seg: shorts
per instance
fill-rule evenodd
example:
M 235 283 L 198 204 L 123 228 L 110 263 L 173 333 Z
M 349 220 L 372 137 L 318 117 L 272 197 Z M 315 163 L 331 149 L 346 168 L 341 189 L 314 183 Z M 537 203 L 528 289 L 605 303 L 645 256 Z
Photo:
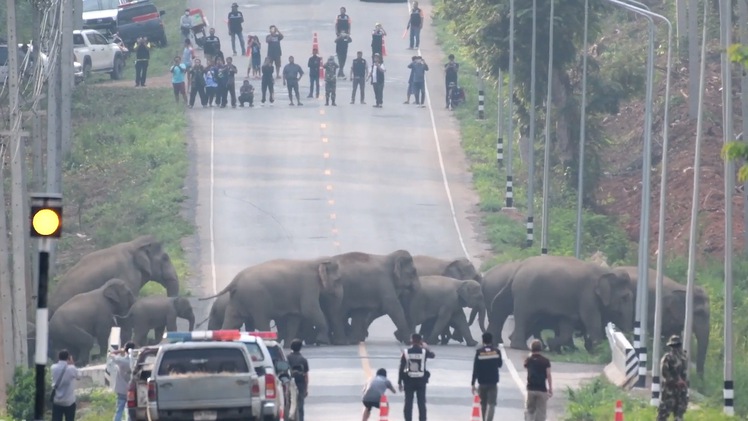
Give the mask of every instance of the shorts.
M 364 405 L 366 409 L 370 410 L 373 408 L 380 408 L 380 402 L 369 402 L 363 401 L 363 405 Z

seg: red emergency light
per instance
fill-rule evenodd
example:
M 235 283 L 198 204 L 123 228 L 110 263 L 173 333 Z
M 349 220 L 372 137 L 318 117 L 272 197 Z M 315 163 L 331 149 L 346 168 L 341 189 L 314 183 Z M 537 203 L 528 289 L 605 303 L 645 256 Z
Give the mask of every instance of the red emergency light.
M 264 340 L 277 340 L 277 333 L 272 331 L 256 331 L 254 332 L 248 332 L 249 335 L 254 336 L 260 338 Z

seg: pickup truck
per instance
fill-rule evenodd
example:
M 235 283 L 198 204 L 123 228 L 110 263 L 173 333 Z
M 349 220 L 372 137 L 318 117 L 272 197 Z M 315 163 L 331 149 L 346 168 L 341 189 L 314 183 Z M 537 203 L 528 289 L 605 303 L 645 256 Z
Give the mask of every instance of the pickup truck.
M 132 375 L 127 396 L 127 408 L 130 421 L 147 421 L 147 405 L 148 391 L 147 380 L 151 375 L 159 347 L 147 347 L 130 351 L 133 359 Z
M 112 79 L 119 80 L 123 75 L 125 64 L 125 52 L 115 43 L 108 41 L 100 32 L 91 29 L 73 30 L 73 36 L 75 60 L 82 64 L 84 77 L 88 78 L 91 72 L 104 72 L 109 73 Z
M 230 420 L 255 420 L 252 409 L 253 395 L 259 393 L 259 379 L 245 344 L 234 342 L 211 342 L 187 342 L 162 345 L 159 349 L 148 383 L 147 413 L 149 421 L 174 421 L 193 420 L 197 421 Z

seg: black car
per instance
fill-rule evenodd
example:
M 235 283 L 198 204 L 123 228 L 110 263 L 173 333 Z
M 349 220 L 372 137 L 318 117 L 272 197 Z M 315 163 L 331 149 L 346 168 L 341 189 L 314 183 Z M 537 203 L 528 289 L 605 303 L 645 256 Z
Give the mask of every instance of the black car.
M 148 0 L 142 0 L 123 4 L 118 7 L 117 20 L 117 29 L 119 36 L 127 47 L 131 49 L 139 37 L 145 37 L 151 42 L 155 43 L 160 46 L 166 46 L 167 40 L 162 19 L 165 11 L 159 11 L 152 1 Z

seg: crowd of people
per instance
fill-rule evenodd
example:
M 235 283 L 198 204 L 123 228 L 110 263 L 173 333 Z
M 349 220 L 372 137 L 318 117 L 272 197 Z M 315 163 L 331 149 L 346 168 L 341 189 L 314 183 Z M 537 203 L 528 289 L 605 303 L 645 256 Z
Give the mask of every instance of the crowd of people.
M 209 34 L 202 39 L 204 62 L 198 56 L 190 38 L 190 10 L 186 10 L 180 21 L 181 32 L 185 38 L 181 57 L 175 57 L 170 69 L 175 100 L 193 108 L 198 97 L 202 106 L 226 108 L 230 101 L 231 107 L 255 106 L 255 88 L 250 80 L 259 80 L 262 104 L 275 102 L 275 83 L 280 79 L 288 91 L 289 106 L 302 106 L 299 84 L 306 73 L 309 79 L 309 92 L 306 98 L 320 98 L 320 78 L 324 83 L 325 106 L 337 106 L 337 81 L 350 79 L 352 86 L 350 104 L 356 104 L 357 91 L 361 104 L 366 104 L 365 84 L 371 83 L 374 96 L 374 107 L 382 108 L 384 100 L 384 88 L 387 69 L 384 64 L 386 31 L 380 23 L 376 23 L 371 33 L 371 65 L 364 57 L 363 51 L 357 51 L 346 76 L 349 46 L 353 41 L 351 35 L 351 19 L 343 6 L 335 19 L 335 54 L 323 59 L 316 47 L 307 61 L 306 70 L 290 55 L 283 64 L 281 43 L 285 37 L 276 25 L 271 25 L 265 39 L 267 50 L 262 60 L 262 43 L 257 35 L 248 35 L 245 42 L 243 31 L 244 18 L 237 3 L 233 3 L 226 19 L 229 31 L 233 56 L 241 55 L 250 57 L 245 78 L 236 90 L 239 70 L 230 57 L 225 57 L 223 48 L 214 28 L 209 28 Z M 414 104 L 425 107 L 425 81 L 429 66 L 422 56 L 413 56 L 411 63 L 407 66 L 410 72 L 405 104 L 411 104 L 411 96 L 415 97 Z M 450 60 L 445 66 L 445 107 L 451 110 L 465 101 L 464 90 L 458 86 L 459 64 L 454 61 L 454 56 L 450 54 Z M 410 31 L 410 49 L 420 49 L 420 35 L 424 20 L 424 15 L 417 2 L 413 2 L 405 31 Z M 135 46 L 136 58 L 144 63 L 137 67 L 136 86 L 144 86 L 149 50 L 139 44 Z

